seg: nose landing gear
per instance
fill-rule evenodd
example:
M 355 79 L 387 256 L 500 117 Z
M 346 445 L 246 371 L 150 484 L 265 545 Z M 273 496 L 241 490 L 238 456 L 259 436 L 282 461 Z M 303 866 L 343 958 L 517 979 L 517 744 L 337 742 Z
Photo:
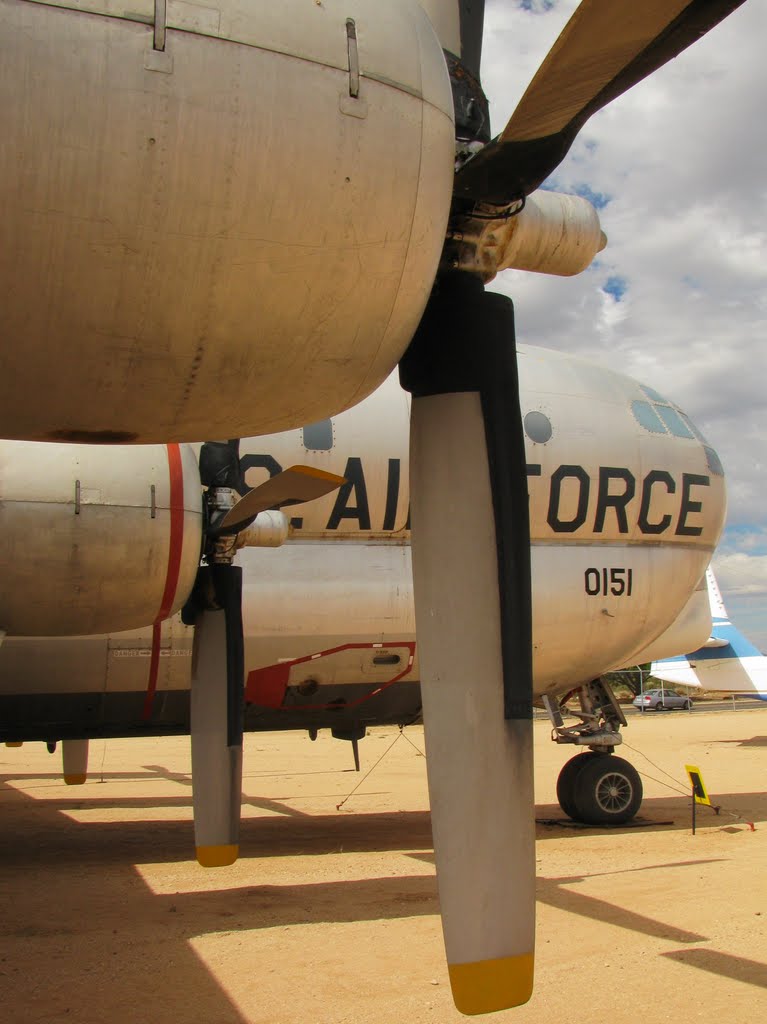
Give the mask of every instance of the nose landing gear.
M 579 723 L 573 726 L 565 726 L 562 714 L 562 703 L 544 694 L 543 701 L 552 723 L 552 739 L 558 743 L 569 743 L 591 748 L 570 759 L 562 768 L 557 783 L 557 797 L 563 811 L 572 819 L 594 825 L 623 824 L 635 817 L 642 802 L 643 790 L 639 774 L 629 762 L 613 754 L 614 747 L 623 741 L 619 729 L 626 724 L 626 719 L 609 686 L 604 680 L 596 679 L 578 689 L 580 711 L 573 712 Z
M 594 825 L 624 824 L 632 819 L 638 811 L 642 801 L 643 791 L 641 780 L 635 768 L 625 759 L 607 753 L 587 752 L 576 756 L 566 763 L 560 773 L 557 785 L 557 796 L 562 810 L 572 819 Z

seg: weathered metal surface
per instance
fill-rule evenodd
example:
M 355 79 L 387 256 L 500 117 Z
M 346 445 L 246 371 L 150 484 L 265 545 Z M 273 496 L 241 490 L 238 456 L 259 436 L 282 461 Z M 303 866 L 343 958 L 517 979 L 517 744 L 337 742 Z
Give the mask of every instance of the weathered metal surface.
M 478 274 L 487 284 L 503 269 L 515 269 L 561 276 L 573 276 L 585 270 L 607 243 L 595 208 L 582 197 L 541 190 L 500 210 L 488 204 L 481 204 L 456 215 L 451 222 L 449 242 L 442 257 L 446 265 Z
M 388 375 L 410 340 L 435 277 L 450 200 L 454 145 L 450 85 L 439 43 L 420 5 L 413 0 L 381 4 L 369 0 L 263 3 L 223 0 L 212 6 L 169 0 L 164 51 L 155 50 L 154 1 L 73 0 L 51 5 L 23 0 L 2 0 L 0 200 L 0 436 L 17 438 L 107 442 L 170 441 L 242 436 L 310 423 L 362 399 Z M 359 62 L 359 97 L 349 96 L 347 18 L 355 19 Z
M 36 636 L 89 634 L 145 626 L 178 611 L 190 593 L 198 567 L 201 541 L 201 493 L 195 452 L 183 445 L 172 468 L 166 445 L 123 448 L 3 441 L 0 445 L 0 624 L 11 634 Z

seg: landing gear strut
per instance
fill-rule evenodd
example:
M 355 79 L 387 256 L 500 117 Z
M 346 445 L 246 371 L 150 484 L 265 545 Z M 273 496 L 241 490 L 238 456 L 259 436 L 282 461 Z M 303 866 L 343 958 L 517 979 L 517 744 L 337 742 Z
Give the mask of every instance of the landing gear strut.
M 615 747 L 623 741 L 619 729 L 627 722 L 610 688 L 602 679 L 596 679 L 578 689 L 580 711 L 574 713 L 580 723 L 566 727 L 562 715 L 562 703 L 544 695 L 543 702 L 553 724 L 552 737 L 557 743 L 570 743 L 591 748 L 570 759 L 562 768 L 557 783 L 557 798 L 564 813 L 575 820 L 595 825 L 622 824 L 632 819 L 641 805 L 643 790 L 639 774 L 631 764 L 613 753 Z

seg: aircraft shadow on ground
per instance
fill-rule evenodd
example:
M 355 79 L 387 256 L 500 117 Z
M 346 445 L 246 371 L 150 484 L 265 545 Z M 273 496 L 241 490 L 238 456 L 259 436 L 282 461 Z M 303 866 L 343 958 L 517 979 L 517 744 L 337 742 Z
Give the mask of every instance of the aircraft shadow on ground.
M 755 736 L 748 739 L 720 739 L 709 742 L 721 744 L 733 745 L 741 747 L 767 747 L 767 736 Z
M 388 879 L 303 884 L 298 886 L 260 886 L 179 896 L 179 900 L 195 912 L 209 906 L 214 915 L 236 904 L 238 927 L 256 927 L 324 921 L 346 921 L 382 917 L 399 917 L 437 913 L 436 882 L 432 876 L 405 876 Z M 294 817 L 277 816 L 243 820 L 241 831 L 241 857 L 254 859 L 254 873 L 258 871 L 256 857 L 304 856 L 400 850 L 418 861 L 434 864 L 428 812 L 397 812 Z M 155 863 L 189 860 L 193 843 L 190 821 L 77 822 L 56 812 L 66 809 L 66 804 L 47 800 L 37 809 L 44 818 L 57 817 L 56 827 L 46 836 L 46 842 L 22 853 L 26 865 L 81 863 L 96 865 L 122 864 L 127 860 Z M 706 937 L 675 928 L 598 898 L 565 888 L 584 880 L 584 876 L 538 879 L 538 900 L 579 915 L 625 927 L 647 935 L 684 943 L 705 941 Z M 18 856 L 18 843 L 13 851 L 0 847 L 0 866 Z M 681 867 L 706 861 L 694 861 L 661 866 Z M 654 871 L 659 865 L 651 865 L 633 870 Z M 268 921 L 260 920 L 260 912 L 267 912 Z
M 676 962 L 689 966 L 729 979 L 739 981 L 767 989 L 767 964 L 714 950 L 703 948 L 663 952 L 663 956 Z
M 659 864 L 648 864 L 641 867 L 616 871 L 593 872 L 586 875 L 551 877 L 537 876 L 536 881 L 536 901 L 587 918 L 640 933 L 649 937 L 677 942 L 684 945 L 707 941 L 708 937 L 673 926 L 596 897 L 567 888 L 592 878 L 637 872 L 655 872 L 661 869 L 698 867 L 706 864 L 719 862 L 720 858 L 712 858 Z M 434 864 L 434 854 L 410 854 L 415 859 Z
M 82 1005 L 82 981 L 105 975 L 119 962 L 122 973 L 120 991 L 139 991 L 153 1008 L 153 1024 L 177 1021 L 176 999 L 183 995 L 188 1024 L 214 1020 L 219 1024 L 245 1024 L 245 1019 L 188 943 L 194 937 L 308 924 L 393 919 L 438 913 L 437 881 L 431 873 L 366 879 L 274 885 L 258 885 L 258 857 L 392 850 L 407 852 L 416 860 L 432 863 L 429 815 L 425 812 L 262 817 L 243 821 L 243 856 L 251 860 L 254 885 L 167 894 L 154 894 L 133 865 L 187 859 L 191 848 L 191 824 L 187 821 L 77 822 L 63 813 L 74 805 L 72 800 L 39 800 L 14 790 L 14 800 L 4 802 L 15 843 L 0 845 L 0 888 L 14 887 L 13 908 L 0 923 L 0 944 L 8 966 L 20 979 L 36 974 L 41 960 L 62 965 L 54 981 L 41 982 L 61 1003 L 61 1013 Z M 705 942 L 709 939 L 569 887 L 593 875 L 537 879 L 538 902 L 588 918 L 682 945 Z M 759 985 L 763 965 L 703 949 L 667 953 L 685 964 Z M 99 1020 L 118 1012 L 109 993 L 98 1006 Z M 76 806 L 94 808 L 111 807 L 111 800 L 85 796 Z M 126 943 L 147 950 L 142 959 L 120 957 Z M 690 861 L 664 865 L 644 865 L 636 871 L 692 866 L 705 861 Z M 148 967 L 161 952 L 161 962 L 172 966 L 156 972 Z M 34 1008 L 34 991 L 26 997 L 26 1006 Z M 79 1021 L 96 1020 L 80 1013 Z M 122 799 L 120 806 L 137 806 Z
M 4 908 L 0 923 L 0 950 L 4 1014 L 11 1020 L 76 1021 L 80 1024 L 102 1024 L 103 1020 L 133 1021 L 137 1024 L 212 1024 L 249 1024 L 246 1019 L 187 940 L 201 931 L 200 923 L 172 911 L 170 900 L 154 895 L 135 868 L 130 844 L 120 844 L 120 856 L 105 856 L 106 835 L 98 845 L 87 841 L 78 858 L 75 851 L 89 831 L 53 808 L 17 792 L 12 800 L 3 799 L 5 842 L 0 845 L 0 890 Z M 209 931 L 223 928 L 225 919 L 214 910 L 207 914 Z M 35 846 L 50 846 L 47 854 L 36 856 Z
M 691 830 L 691 796 L 679 796 L 645 799 L 636 822 L 626 826 L 588 826 L 570 822 L 557 804 L 536 805 L 536 817 L 539 822 L 537 829 L 537 839 L 550 837 L 561 838 L 566 835 L 576 837 L 584 831 L 596 834 L 637 829 L 656 831 Z M 767 793 L 752 792 L 736 793 L 719 793 L 708 791 L 712 804 L 720 808 L 718 815 L 714 807 L 699 805 L 696 810 L 697 829 L 724 828 L 740 821 L 740 827 L 747 828 L 747 823 L 767 822 Z
M 78 861 L 84 857 L 106 862 L 123 858 L 126 845 L 134 861 L 157 862 L 188 861 L 192 848 L 191 795 L 129 798 L 119 791 L 111 792 L 109 786 L 90 782 L 84 787 L 63 787 L 61 797 L 32 797 L 9 785 L 16 776 L 0 775 L 0 799 L 7 813 L 14 804 L 27 816 L 56 812 L 60 825 L 42 845 L 31 843 L 26 855 L 34 862 L 49 859 Z M 327 814 L 307 814 L 290 803 L 291 797 L 278 800 L 245 796 L 243 806 L 268 813 L 242 819 L 240 842 L 242 857 L 317 855 L 340 852 L 410 851 L 432 848 L 429 811 L 354 812 L 352 803 L 349 810 Z M 742 817 L 739 827 L 747 828 L 745 821 L 767 822 L 767 793 L 740 793 L 736 794 L 712 794 L 712 801 L 724 808 L 719 817 L 708 807 L 697 808 L 697 828 L 729 828 Z M 691 826 L 690 799 L 680 796 L 645 800 L 641 811 L 650 831 L 688 830 Z M 131 815 L 131 821 L 73 821 L 67 814 L 122 810 Z M 576 837 L 584 830 L 561 824 L 537 825 L 537 839 Z M 536 816 L 540 819 L 566 821 L 558 805 L 537 805 Z M 24 774 L 24 788 L 34 791 L 36 781 L 49 783 L 52 777 L 47 774 Z M 143 780 L 176 778 L 155 765 L 139 778 Z M 152 811 L 163 813 L 173 809 L 190 811 L 183 819 L 153 818 Z M 117 781 L 136 780 L 134 773 L 115 773 L 108 777 Z M 15 849 L 0 846 L 0 864 Z M 592 834 L 622 830 L 590 827 Z M 337 802 L 338 794 L 327 794 L 328 801 Z M 139 821 L 135 817 L 135 811 L 147 812 Z M 20 831 L 18 839 L 23 845 L 25 830 Z
M 69 1020 L 92 1024 L 108 1019 L 174 1024 L 182 1017 L 186 1024 L 248 1024 L 245 1018 L 189 942 L 197 937 L 242 932 L 311 923 L 346 922 L 437 914 L 436 882 L 432 875 L 284 885 L 249 885 L 200 892 L 153 893 L 134 864 L 190 859 L 191 822 L 78 822 L 65 813 L 69 807 L 109 807 L 109 800 L 46 800 L 0 785 L 5 830 L 17 841 L 0 844 L 0 895 L 6 896 L 0 927 L 0 974 L 7 983 L 3 1007 L 11 1020 L 23 1003 L 24 1019 Z M 340 815 L 343 824 L 353 826 L 353 835 L 342 827 L 331 841 L 319 830 L 321 846 L 338 851 L 346 836 L 352 847 L 376 849 L 375 841 L 364 841 L 362 821 Z M 304 824 L 302 819 L 283 816 L 259 820 L 266 827 L 249 853 L 267 854 L 276 824 Z M 411 819 L 401 825 L 411 840 L 420 834 L 427 849 L 430 842 L 428 815 L 421 813 L 415 829 Z M 303 828 L 281 846 L 284 854 L 306 852 Z M 207 871 L 201 875 L 212 884 L 222 876 Z M 252 861 L 252 873 L 257 884 L 258 862 Z
M 310 923 L 339 922 L 430 915 L 438 912 L 436 879 L 433 874 L 279 885 L 256 885 L 151 897 L 153 920 L 172 912 L 186 921 L 189 935 L 223 930 L 242 930 Z M 75 866 L 133 871 L 126 862 L 157 862 L 187 858 L 191 849 L 191 829 L 188 822 L 91 822 L 85 825 L 59 813 L 62 801 L 25 799 L 26 818 L 37 818 L 28 849 L 23 839 L 27 829 L 17 830 L 23 841 L 0 849 L 0 869 L 23 863 L 26 871 L 40 870 L 58 877 Z M 320 854 L 385 850 L 414 851 L 409 855 L 422 862 L 433 863 L 429 819 L 426 812 L 400 812 L 393 814 L 354 814 L 304 818 L 274 817 L 243 821 L 242 859 L 252 858 L 254 876 L 258 871 L 257 856 Z M 705 941 L 705 937 L 659 922 L 601 899 L 566 889 L 583 877 L 538 878 L 538 898 L 542 902 L 585 916 L 681 943 Z M 128 918 L 134 928 L 141 926 L 141 915 L 132 900 Z M 37 841 L 44 826 L 45 843 Z M 59 912 L 62 905 L 50 894 Z

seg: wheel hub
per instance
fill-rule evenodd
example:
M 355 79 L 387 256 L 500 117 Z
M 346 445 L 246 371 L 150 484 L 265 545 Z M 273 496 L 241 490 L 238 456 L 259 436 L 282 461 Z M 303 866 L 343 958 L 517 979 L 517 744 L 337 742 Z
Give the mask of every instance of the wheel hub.
M 601 809 L 612 813 L 623 810 L 631 802 L 633 791 L 630 781 L 624 776 L 617 773 L 610 773 L 601 780 L 596 791 L 597 801 Z

